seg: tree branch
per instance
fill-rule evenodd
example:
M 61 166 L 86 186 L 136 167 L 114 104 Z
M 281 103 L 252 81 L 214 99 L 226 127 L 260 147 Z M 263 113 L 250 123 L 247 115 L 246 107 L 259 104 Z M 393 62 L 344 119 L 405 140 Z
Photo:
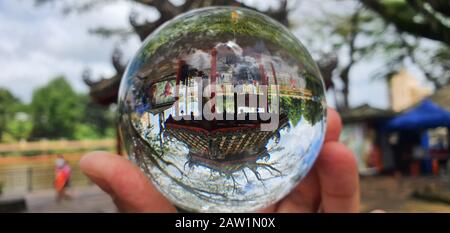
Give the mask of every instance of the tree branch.
M 133 29 L 138 35 L 141 41 L 143 41 L 149 34 L 155 30 L 166 21 L 162 18 L 159 18 L 157 21 L 153 22 L 147 22 L 143 24 L 138 24 L 136 21 L 136 14 L 130 14 L 129 19 L 130 24 L 133 28 Z
M 117 48 L 115 48 L 113 52 L 112 61 L 113 66 L 117 72 L 121 74 L 123 73 L 125 69 L 125 65 L 123 64 L 121 60 L 123 55 L 121 51 Z
M 181 13 L 181 7 L 178 7 L 172 4 L 170 1 L 166 0 L 135 0 L 136 2 L 149 6 L 155 7 L 161 14 L 161 18 L 165 20 L 168 20 Z
M 350 71 L 353 66 L 355 62 L 356 42 L 356 38 L 358 34 L 360 18 L 360 10 L 357 10 L 353 15 L 350 20 L 351 28 L 350 32 L 348 36 L 349 54 L 350 60 L 346 67 L 341 71 L 340 76 L 341 79 L 344 84 L 343 91 L 344 102 L 341 110 L 345 110 L 344 111 L 349 109 L 349 77 Z
M 449 28 L 445 25 L 443 23 L 435 14 L 426 9 L 425 5 L 425 1 L 421 0 L 407 0 L 407 3 L 414 9 L 424 16 L 428 22 L 429 26 L 433 29 L 431 30 L 437 31 L 446 30 L 443 32 L 440 33 L 446 33 L 446 32 Z
M 161 16 L 156 22 L 147 22 L 143 24 L 138 24 L 135 19 L 137 18 L 135 14 L 130 15 L 129 20 L 134 30 L 139 36 L 142 41 L 154 30 L 165 22 L 171 19 L 177 15 L 183 12 L 202 7 L 213 6 L 224 6 L 229 5 L 234 6 L 241 7 L 253 10 L 258 11 L 257 9 L 235 0 L 214 0 L 206 1 L 190 0 L 186 0 L 184 4 L 180 6 L 173 5 L 170 1 L 162 0 L 134 0 L 137 2 L 149 6 L 156 8 L 160 12 Z M 288 14 L 287 4 L 287 0 L 280 0 L 280 7 L 276 10 L 271 9 L 265 12 L 262 12 L 278 21 L 286 26 L 289 26 L 287 14 Z
M 427 0 L 427 2 L 435 11 L 440 13 L 448 17 L 450 17 L 450 1 L 446 0 Z
M 414 22 L 411 18 L 415 15 L 413 15 L 410 17 L 402 17 L 396 9 L 390 9 L 384 4 L 379 1 L 369 0 L 359 0 L 370 9 L 376 12 L 386 21 L 394 24 L 400 31 L 410 33 L 418 36 L 423 37 L 434 40 L 440 41 L 450 46 L 450 28 L 443 25 L 436 27 L 431 27 L 427 22 L 421 23 Z

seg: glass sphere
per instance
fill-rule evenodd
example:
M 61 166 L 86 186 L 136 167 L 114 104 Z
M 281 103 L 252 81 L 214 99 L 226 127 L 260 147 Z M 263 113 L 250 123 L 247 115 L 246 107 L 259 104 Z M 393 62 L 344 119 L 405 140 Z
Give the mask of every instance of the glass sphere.
M 139 166 L 163 195 L 183 210 L 195 212 L 250 212 L 266 207 L 278 201 L 290 192 L 307 174 L 317 157 L 323 142 L 326 125 L 326 106 L 323 81 L 317 66 L 304 46 L 284 26 L 268 17 L 255 11 L 233 7 L 209 7 L 188 12 L 177 17 L 161 26 L 148 37 L 130 62 L 122 79 L 119 92 L 119 103 L 120 133 L 130 160 Z

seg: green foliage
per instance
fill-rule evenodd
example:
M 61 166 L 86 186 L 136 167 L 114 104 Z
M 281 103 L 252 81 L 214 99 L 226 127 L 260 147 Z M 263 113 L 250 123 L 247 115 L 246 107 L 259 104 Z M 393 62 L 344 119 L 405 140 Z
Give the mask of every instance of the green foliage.
M 32 128 L 32 122 L 28 120 L 16 119 L 12 119 L 14 120 L 9 121 L 2 139 L 3 142 L 12 142 L 27 139 L 30 135 Z
M 387 11 L 389 11 L 393 14 L 395 13 L 397 17 L 398 17 L 404 20 L 410 20 L 418 13 L 404 0 L 384 0 L 379 2 L 386 7 Z
M 320 121 L 324 116 L 326 107 L 319 101 L 303 100 L 298 98 L 280 97 L 280 107 L 288 116 L 289 120 L 293 125 L 297 125 L 300 120 L 301 120 L 302 116 L 306 121 L 312 125 L 314 125 Z
M 103 136 L 107 138 L 114 138 L 116 137 L 117 129 L 115 127 L 111 126 L 107 128 L 104 135 Z M 112 125 L 114 125 L 113 123 Z
M 297 106 L 302 106 L 302 100 L 297 98 L 281 97 L 280 100 L 280 109 L 281 109 L 287 113 L 289 120 L 293 125 L 297 125 L 300 120 L 301 120 L 302 114 L 302 109 Z
M 31 110 L 31 115 L 32 129 L 30 137 L 32 139 L 46 138 L 49 139 L 58 139 L 62 138 L 71 139 L 96 139 L 104 137 L 109 133 L 108 129 L 114 127 L 114 113 L 108 109 L 106 109 L 91 103 L 89 97 L 85 95 L 81 95 L 76 93 L 64 77 L 57 77 L 45 86 L 38 89 L 34 92 L 32 101 L 30 106 Z M 22 127 L 28 127 L 28 125 L 22 125 Z
M 65 79 L 64 77 L 57 77 L 47 85 L 36 90 L 33 95 L 31 106 L 33 126 L 31 137 L 34 138 L 47 138 L 52 139 L 65 137 L 69 139 L 73 139 L 77 120 L 82 119 L 82 106 L 79 100 L 79 96 L 75 93 L 69 83 Z
M 21 111 L 24 111 L 25 109 L 24 105 L 21 103 L 19 99 L 12 95 L 12 93 L 6 89 L 0 88 L 0 140 L 1 142 L 6 135 L 11 133 L 11 129 L 15 127 L 9 125 L 11 121 L 16 121 L 17 113 Z
M 95 128 L 88 124 L 77 124 L 75 130 L 74 135 L 74 139 L 79 140 L 93 139 L 97 139 L 101 138 L 101 135 Z
M 289 119 L 293 125 L 297 125 L 299 121 L 303 118 L 312 125 L 314 125 L 324 118 L 325 111 L 326 107 L 323 101 L 325 95 L 323 86 L 320 80 L 319 80 L 314 77 L 307 74 L 304 74 L 306 82 L 306 89 L 311 91 L 313 100 L 299 99 L 301 98 L 280 97 L 280 108 L 287 114 Z
M 81 120 L 82 123 L 90 127 L 98 133 L 99 137 L 103 137 L 108 135 L 112 136 L 110 133 L 111 129 L 115 132 L 114 128 L 115 116 L 115 111 L 108 107 L 102 106 L 92 102 L 88 96 L 85 95 L 80 97 L 84 107 L 83 112 L 83 117 Z
M 303 116 L 305 120 L 309 122 L 310 124 L 314 125 L 318 122 L 324 117 L 325 111 L 325 106 L 320 102 L 307 100 L 302 102 L 301 108 L 303 112 Z

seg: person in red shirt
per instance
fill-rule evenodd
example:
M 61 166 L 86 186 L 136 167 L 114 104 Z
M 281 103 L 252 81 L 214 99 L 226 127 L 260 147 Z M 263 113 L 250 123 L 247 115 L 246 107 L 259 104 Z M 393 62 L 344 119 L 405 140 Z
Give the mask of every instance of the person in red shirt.
M 58 155 L 55 166 L 55 177 L 54 186 L 57 193 L 56 201 L 59 202 L 64 199 L 71 199 L 71 197 L 66 190 L 70 187 L 71 169 L 70 165 L 67 162 L 62 155 Z

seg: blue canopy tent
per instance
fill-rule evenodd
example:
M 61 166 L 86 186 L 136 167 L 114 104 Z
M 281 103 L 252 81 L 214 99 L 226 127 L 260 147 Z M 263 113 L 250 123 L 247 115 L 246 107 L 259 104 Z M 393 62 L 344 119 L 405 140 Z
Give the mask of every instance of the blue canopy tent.
M 384 128 L 387 132 L 398 131 L 404 132 L 402 137 L 405 142 L 411 146 L 411 139 L 414 139 L 414 135 L 420 135 L 420 145 L 425 150 L 429 149 L 429 136 L 426 130 L 427 129 L 439 127 L 450 127 L 450 112 L 436 104 L 430 99 L 426 99 L 410 110 L 403 113 L 387 122 L 386 126 Z M 422 168 L 425 173 L 432 173 L 432 162 L 430 158 L 425 158 L 422 162 Z
M 388 131 L 405 130 L 417 130 L 433 128 L 440 127 L 450 127 L 450 112 L 442 108 L 429 99 L 425 99 L 427 100 L 422 101 L 419 105 L 412 109 L 392 119 L 387 123 L 386 128 Z

